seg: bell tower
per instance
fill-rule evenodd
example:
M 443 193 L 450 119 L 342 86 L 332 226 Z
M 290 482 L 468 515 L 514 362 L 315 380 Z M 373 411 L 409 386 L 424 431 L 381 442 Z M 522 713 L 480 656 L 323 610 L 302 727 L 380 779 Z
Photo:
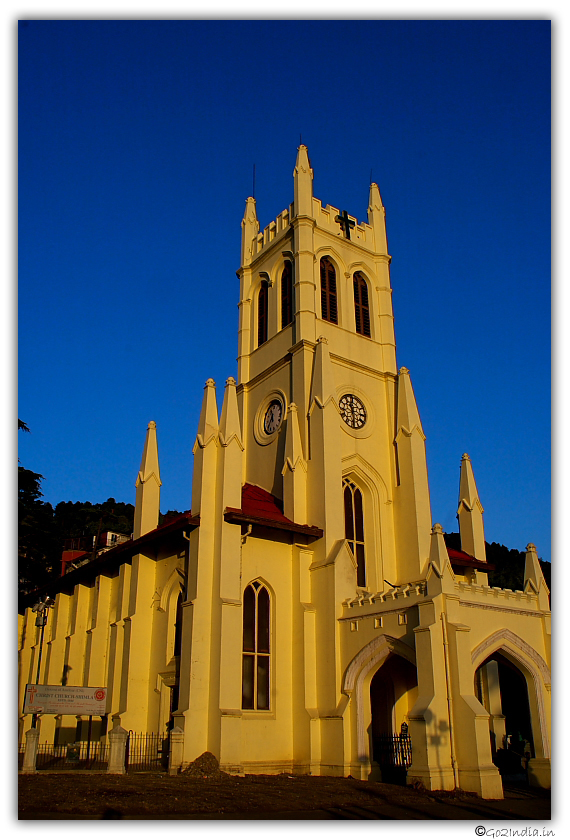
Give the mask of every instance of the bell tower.
M 243 482 L 263 488 L 281 500 L 285 510 L 324 530 L 322 549 L 327 556 L 335 544 L 346 537 L 343 480 L 361 491 L 366 533 L 362 535 L 368 558 L 365 587 L 382 590 L 385 578 L 391 581 L 419 579 L 429 554 L 430 519 L 424 437 L 417 413 L 407 369 L 401 383 L 396 361 L 385 211 L 377 183 L 370 186 L 367 223 L 330 205 L 324 206 L 313 194 L 313 173 L 306 145 L 299 146 L 294 171 L 293 202 L 261 231 L 254 198 L 248 198 L 242 223 L 242 264 L 237 274 L 240 280 L 238 375 L 237 391 L 244 441 Z

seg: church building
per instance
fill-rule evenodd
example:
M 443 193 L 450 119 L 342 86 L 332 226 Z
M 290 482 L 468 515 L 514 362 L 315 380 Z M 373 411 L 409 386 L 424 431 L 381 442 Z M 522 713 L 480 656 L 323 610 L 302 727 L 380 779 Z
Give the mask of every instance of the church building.
M 460 453 L 458 508 L 461 550 L 447 549 L 441 527 L 431 514 L 424 434 L 408 368 L 397 367 L 384 206 L 376 183 L 371 184 L 367 223 L 320 202 L 313 194 L 313 173 L 305 145 L 296 154 L 293 202 L 261 232 L 254 198 L 247 198 L 242 226 L 237 379 L 227 378 L 219 411 L 215 381 L 206 380 L 195 443 L 191 511 L 158 526 L 161 483 L 155 423 L 149 422 L 136 489 L 134 537 L 64 575 L 45 592 L 55 600 L 45 628 L 39 682 L 46 685 L 106 686 L 108 726 L 141 732 L 176 732 L 181 746 L 172 773 L 209 750 L 226 772 L 336 775 L 389 780 L 395 767 L 407 768 L 407 783 L 419 782 L 429 790 L 463 789 L 487 798 L 503 798 L 502 781 L 493 758 L 518 734 L 525 742 L 530 783 L 550 787 L 550 599 L 534 545 L 527 546 L 523 591 L 489 587 L 481 504 L 469 455 Z M 30 598 L 20 614 L 20 694 L 36 679 L 41 640 Z M 40 715 L 41 741 L 73 741 L 82 722 L 70 716 Z M 19 714 L 22 733 L 30 727 L 32 716 Z M 398 743 L 411 747 L 406 759 L 398 758 Z M 104 718 L 97 737 L 106 737 Z

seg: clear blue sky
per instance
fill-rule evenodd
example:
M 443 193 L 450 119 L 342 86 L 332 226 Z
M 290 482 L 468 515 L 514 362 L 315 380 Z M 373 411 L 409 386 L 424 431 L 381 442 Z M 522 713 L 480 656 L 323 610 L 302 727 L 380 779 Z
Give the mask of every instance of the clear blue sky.
M 19 438 L 21 465 L 43 474 L 46 501 L 134 501 L 134 485 L 149 419 L 157 422 L 162 482 L 162 509 L 188 509 L 191 498 L 192 453 L 204 382 L 214 377 L 220 399 L 226 377 L 236 374 L 238 280 L 241 220 L 255 162 L 257 210 L 262 228 L 293 200 L 292 174 L 300 133 L 310 152 L 316 197 L 365 220 L 371 169 L 386 205 L 398 363 L 409 367 L 425 431 L 433 520 L 455 531 L 461 453 L 470 453 L 484 509 L 487 539 L 520 549 L 533 540 L 544 559 L 550 559 L 550 21 L 74 21 L 21 22 L 19 32 L 19 413 L 33 432 Z

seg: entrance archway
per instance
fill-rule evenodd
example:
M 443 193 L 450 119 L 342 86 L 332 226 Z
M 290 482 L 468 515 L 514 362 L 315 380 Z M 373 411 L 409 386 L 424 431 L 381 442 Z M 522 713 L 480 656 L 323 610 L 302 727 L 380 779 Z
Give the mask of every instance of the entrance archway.
M 408 714 L 417 699 L 417 670 L 413 664 L 397 654 L 391 653 L 374 675 L 370 683 L 370 698 L 371 722 L 369 731 L 370 739 L 370 754 L 373 766 L 372 777 L 379 775 L 382 781 L 405 784 L 407 768 L 411 762 L 411 754 L 407 731 Z
M 479 700 L 489 713 L 489 722 L 492 756 L 503 777 L 509 777 L 514 781 L 524 781 L 526 768 L 529 759 L 535 756 L 532 719 L 527 679 L 520 669 L 506 656 L 501 651 L 496 651 L 481 664 L 475 673 L 475 690 Z

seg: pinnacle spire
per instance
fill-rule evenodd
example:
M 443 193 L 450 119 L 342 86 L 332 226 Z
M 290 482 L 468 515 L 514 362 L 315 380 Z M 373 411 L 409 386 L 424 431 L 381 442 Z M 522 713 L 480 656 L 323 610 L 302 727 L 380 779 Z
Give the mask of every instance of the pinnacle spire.
M 313 374 L 310 403 L 311 411 L 315 402 L 322 408 L 332 399 L 336 404 L 336 390 L 331 362 L 328 347 L 328 341 L 324 336 L 320 336 L 317 340 L 315 352 Z
M 241 260 L 242 267 L 250 263 L 254 253 L 253 243 L 259 232 L 259 223 L 256 212 L 256 200 L 252 197 L 247 197 L 242 226 L 242 237 Z
M 313 179 L 313 171 L 310 165 L 307 146 L 301 144 L 298 148 L 296 163 L 294 171 L 294 213 L 296 216 L 301 215 L 312 215 Z
M 233 377 L 229 377 L 226 382 L 219 428 L 220 441 L 223 446 L 227 446 L 234 437 L 240 446 L 242 445 L 241 436 L 241 427 L 236 392 L 236 381 Z
M 303 524 L 307 521 L 306 498 L 306 479 L 307 465 L 304 459 L 299 427 L 297 404 L 291 402 L 288 407 L 286 428 L 285 451 L 285 463 L 282 471 L 283 479 L 283 490 L 284 512 L 285 516 L 293 521 Z
M 388 254 L 385 215 L 385 209 L 383 205 L 378 185 L 374 182 L 370 184 L 368 215 L 368 222 L 374 231 L 374 239 L 375 249 L 377 253 Z
M 457 514 L 459 525 L 462 550 L 479 560 L 486 561 L 486 553 L 483 520 L 483 507 L 480 501 L 470 458 L 465 452 L 462 457 L 460 475 L 459 505 Z
M 202 405 L 197 434 L 197 442 L 202 447 L 206 446 L 209 441 L 217 436 L 219 427 L 215 383 L 213 379 L 209 378 L 205 383 L 203 400 Z
M 134 525 L 133 535 L 135 539 L 156 528 L 158 524 L 160 500 L 160 489 L 161 485 L 156 430 L 156 425 L 155 421 L 150 421 L 147 428 L 147 432 L 140 467 L 135 484 L 136 488 L 136 495 Z
M 524 586 L 525 592 L 532 588 L 537 594 L 540 608 L 546 610 L 550 610 L 549 597 L 548 599 L 549 592 L 538 557 L 536 546 L 530 542 L 526 547 L 524 582 Z
M 421 435 L 425 438 L 408 369 L 402 366 L 399 371 L 397 407 L 397 434 L 401 431 L 410 434 L 417 427 Z

